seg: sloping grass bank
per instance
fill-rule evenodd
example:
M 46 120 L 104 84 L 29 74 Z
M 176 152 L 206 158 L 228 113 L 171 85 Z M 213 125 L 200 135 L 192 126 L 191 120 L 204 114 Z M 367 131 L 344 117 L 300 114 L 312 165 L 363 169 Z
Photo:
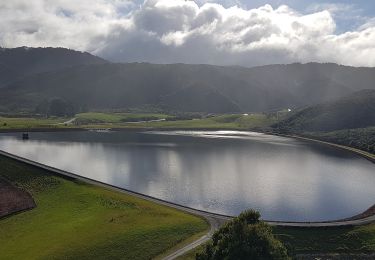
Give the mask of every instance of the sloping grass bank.
M 296 259 L 318 259 L 319 257 L 313 257 L 314 254 L 320 254 L 328 258 L 323 257 L 322 259 L 334 259 L 328 255 L 335 254 L 342 255 L 343 259 L 363 259 L 356 256 L 359 256 L 363 254 L 369 256 L 369 260 L 375 253 L 375 223 L 371 224 L 362 226 L 330 227 L 309 228 L 291 227 L 274 227 L 273 232 L 275 236 L 290 247 L 293 253 L 297 255 Z M 190 251 L 184 255 L 177 258 L 179 260 L 191 260 L 195 259 L 195 254 L 203 250 L 204 246 L 202 245 Z M 302 258 L 310 255 L 310 258 Z M 337 259 L 342 259 L 338 257 Z
M 369 225 L 350 227 L 352 226 L 342 227 L 331 227 L 309 228 L 283 227 L 275 227 L 274 232 L 278 237 L 281 240 L 292 245 L 296 252 L 297 253 L 366 253 L 375 253 L 375 222 Z
M 35 200 L 37 205 L 35 209 L 0 220 L 0 258 L 9 259 L 149 259 L 158 255 L 195 234 L 208 229 L 208 224 L 202 219 L 168 207 L 162 206 L 137 198 L 128 195 L 65 178 L 52 175 L 48 172 L 4 157 L 0 156 L 0 176 L 31 193 Z

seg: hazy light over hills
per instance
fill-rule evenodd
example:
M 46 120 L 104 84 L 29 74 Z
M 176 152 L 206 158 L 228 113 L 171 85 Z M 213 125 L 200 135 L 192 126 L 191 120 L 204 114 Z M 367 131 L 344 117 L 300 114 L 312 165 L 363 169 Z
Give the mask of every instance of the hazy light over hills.
M 269 1 L 274 6 L 266 5 L 256 8 L 243 1 L 237 6 L 230 7 L 232 2 L 215 1 L 148 0 L 144 2 L 91 0 L 75 1 L 70 0 L 60 1 L 51 1 L 39 0 L 35 1 L 15 0 L 0 3 L 0 45 L 5 47 L 28 46 L 60 46 L 90 52 L 112 61 L 128 62 L 137 61 L 145 61 L 153 63 L 200 63 L 222 65 L 238 65 L 251 66 L 267 64 L 316 61 L 321 62 L 331 62 L 355 66 L 375 66 L 375 31 L 374 18 L 368 17 L 358 20 L 362 23 L 351 31 L 341 32 L 337 28 L 337 21 L 346 15 L 354 16 L 355 10 L 350 9 L 350 5 L 336 4 L 312 4 L 309 12 L 302 12 L 285 5 L 280 1 Z
M 13 110 L 32 111 L 46 100 L 50 100 L 57 97 L 77 105 L 93 109 L 111 109 L 138 108 L 146 106 L 156 107 L 170 111 L 225 113 L 236 112 L 272 111 L 288 108 L 299 108 L 337 98 L 362 89 L 374 89 L 375 68 L 357 68 L 327 64 L 311 63 L 307 64 L 273 65 L 252 68 L 181 64 L 163 65 L 144 63 L 126 63 L 122 64 L 110 63 L 89 54 L 64 49 L 44 48 L 16 48 L 0 50 L 0 60 L 5 63 L 0 65 L 1 109 L 8 111 Z

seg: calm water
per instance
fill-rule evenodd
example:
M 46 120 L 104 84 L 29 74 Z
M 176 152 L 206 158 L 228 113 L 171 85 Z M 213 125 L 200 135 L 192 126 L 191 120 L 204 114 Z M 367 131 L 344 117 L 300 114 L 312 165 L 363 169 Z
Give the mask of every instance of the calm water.
M 88 132 L 44 133 L 31 133 L 29 141 L 21 141 L 21 134 L 0 134 L 0 149 L 23 157 L 111 184 L 192 207 L 214 212 L 235 215 L 248 208 L 259 209 L 264 219 L 275 220 L 307 221 L 328 220 L 343 218 L 362 212 L 375 203 L 375 164 L 345 151 L 293 139 L 248 132 L 236 132 L 220 131 L 216 132 L 176 131 L 170 132 L 138 133 L 134 132 L 112 132 L 108 133 Z

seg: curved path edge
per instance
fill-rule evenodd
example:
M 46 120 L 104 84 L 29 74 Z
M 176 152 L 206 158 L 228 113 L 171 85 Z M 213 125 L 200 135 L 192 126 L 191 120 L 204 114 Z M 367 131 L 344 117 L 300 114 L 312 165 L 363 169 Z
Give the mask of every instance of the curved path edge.
M 215 231 L 223 224 L 233 218 L 232 216 L 214 213 L 185 206 L 150 196 L 113 185 L 109 184 L 76 174 L 46 165 L 0 150 L 0 155 L 7 157 L 26 164 L 46 170 L 54 174 L 79 180 L 91 184 L 114 190 L 156 203 L 183 211 L 203 218 L 210 224 L 210 231 L 205 235 L 162 259 L 174 259 L 184 254 L 209 240 Z M 375 222 L 375 215 L 353 220 L 342 220 L 322 222 L 293 222 L 271 221 L 263 220 L 271 225 L 279 226 L 300 227 L 330 227 L 345 226 L 366 225 Z
M 343 145 L 333 143 L 329 142 L 323 140 L 315 139 L 314 138 L 301 135 L 293 134 L 287 135 L 289 134 L 274 133 L 258 132 L 260 133 L 274 135 L 284 137 L 297 139 L 309 142 L 315 143 L 319 143 L 319 144 L 328 146 L 347 151 L 355 154 L 368 160 L 373 163 L 375 163 L 375 155 L 365 151 L 355 148 Z

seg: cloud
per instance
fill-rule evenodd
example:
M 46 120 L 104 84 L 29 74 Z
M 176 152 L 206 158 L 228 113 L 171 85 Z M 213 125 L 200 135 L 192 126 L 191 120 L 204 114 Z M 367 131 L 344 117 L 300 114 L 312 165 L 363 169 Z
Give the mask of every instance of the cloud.
M 370 18 L 353 31 L 337 33 L 335 17 L 338 11 L 348 10 L 349 6 L 335 5 L 316 6 L 307 14 L 302 14 L 285 5 L 274 8 L 268 5 L 253 9 L 247 9 L 237 5 L 227 7 L 211 1 L 159 0 L 147 0 L 139 5 L 129 1 L 112 0 L 54 1 L 27 1 L 15 0 L 0 4 L 0 44 L 7 47 L 22 46 L 60 46 L 89 51 L 108 59 L 121 62 L 144 61 L 158 63 L 204 63 L 226 65 L 239 65 L 250 66 L 274 63 L 308 62 L 312 61 L 337 63 L 358 66 L 375 66 L 375 24 Z
M 121 24 L 122 28 L 126 24 L 126 20 L 118 11 L 134 7 L 130 1 L 110 0 L 111 1 L 99 0 L 82 0 L 78 1 L 72 0 L 56 0 L 52 1 L 42 0 L 12 0 L 12 1 L 0 1 L 0 45 L 7 47 L 22 46 L 61 46 L 81 50 L 93 51 L 105 41 L 114 27 Z
M 343 29 L 350 30 L 354 30 L 362 25 L 362 24 L 367 22 L 370 18 L 363 14 L 366 12 L 363 9 L 359 8 L 358 4 L 331 3 L 316 3 L 310 4 L 307 8 L 307 12 L 316 12 L 326 10 L 330 12 L 342 33 Z

